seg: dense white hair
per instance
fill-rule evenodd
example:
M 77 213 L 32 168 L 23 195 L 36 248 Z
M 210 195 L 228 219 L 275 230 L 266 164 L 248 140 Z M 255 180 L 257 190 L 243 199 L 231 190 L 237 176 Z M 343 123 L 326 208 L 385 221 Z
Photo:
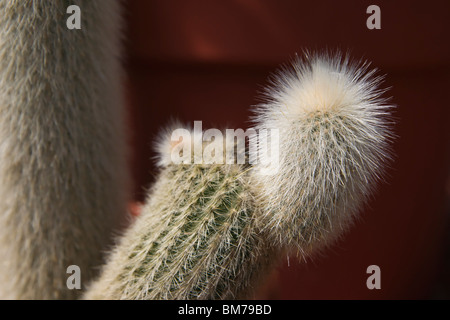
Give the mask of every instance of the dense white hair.
M 373 190 L 376 183 L 383 175 L 386 162 L 391 156 L 390 148 L 391 132 L 391 107 L 382 96 L 385 90 L 378 88 L 383 78 L 375 75 L 376 69 L 370 69 L 368 62 L 351 62 L 347 56 L 327 53 L 317 54 L 305 53 L 304 57 L 297 57 L 290 66 L 282 68 L 271 80 L 271 86 L 265 91 L 265 101 L 254 109 L 255 129 L 278 129 L 280 137 L 277 145 L 279 156 L 278 170 L 272 174 L 262 173 L 261 166 L 256 166 L 253 171 L 255 187 L 263 204 L 265 214 L 262 220 L 262 227 L 272 229 L 276 244 L 296 246 L 303 254 L 322 243 L 327 244 L 345 229 Z M 259 155 L 263 163 L 265 154 L 260 146 Z

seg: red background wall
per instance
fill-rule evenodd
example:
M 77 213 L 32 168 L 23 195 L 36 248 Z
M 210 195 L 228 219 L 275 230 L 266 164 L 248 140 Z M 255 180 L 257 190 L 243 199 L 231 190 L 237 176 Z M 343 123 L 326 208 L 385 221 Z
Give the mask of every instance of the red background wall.
M 267 0 L 187 1 L 127 0 L 127 26 L 125 42 L 127 57 L 125 62 L 128 74 L 127 88 L 133 150 L 132 169 L 135 182 L 135 201 L 142 201 L 147 187 L 151 184 L 157 172 L 153 160 L 152 142 L 157 132 L 173 117 L 189 123 L 199 119 L 210 127 L 248 128 L 249 106 L 258 103 L 258 91 L 266 84 L 268 75 L 303 49 L 350 49 L 353 57 L 367 59 L 387 75 L 385 86 L 393 86 L 389 93 L 397 107 L 395 132 L 399 137 L 395 143 L 396 160 L 389 172 L 390 176 L 381 186 L 362 214 L 361 219 L 341 241 L 323 255 L 305 263 L 299 263 L 292 258 L 273 273 L 255 298 L 288 299 L 390 299 L 449 298 L 450 278 L 447 273 L 450 241 L 448 234 L 450 181 L 449 176 L 449 140 L 450 36 L 450 6 L 447 1 L 281 1 Z M 367 30 L 366 25 L 366 7 L 375 3 L 381 7 L 381 30 Z M 381 267 L 381 290 L 368 290 L 366 286 L 366 268 L 373 263 Z

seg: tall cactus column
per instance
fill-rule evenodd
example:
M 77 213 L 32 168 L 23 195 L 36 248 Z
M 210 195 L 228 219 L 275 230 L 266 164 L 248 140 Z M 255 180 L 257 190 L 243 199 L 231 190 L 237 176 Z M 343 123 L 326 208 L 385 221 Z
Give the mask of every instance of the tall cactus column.
M 67 289 L 67 266 L 76 265 L 81 269 L 82 289 L 103 262 L 102 254 L 110 240 L 112 230 L 126 210 L 127 194 L 127 182 L 122 102 L 120 83 L 122 73 L 119 60 L 120 48 L 119 43 L 121 22 L 119 1 L 110 0 L 104 1 L 80 0 L 67 1 L 27 0 L 16 1 L 0 0 L 0 297 L 12 299 L 62 299 L 79 297 L 80 291 Z M 68 16 L 65 11 L 69 5 L 78 5 L 81 10 L 81 30 L 68 30 L 66 23 Z

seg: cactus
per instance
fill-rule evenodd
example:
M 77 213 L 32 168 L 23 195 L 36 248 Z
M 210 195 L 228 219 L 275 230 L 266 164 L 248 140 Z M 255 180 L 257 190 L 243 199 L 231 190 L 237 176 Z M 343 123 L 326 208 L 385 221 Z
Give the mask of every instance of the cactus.
M 4 299 L 73 299 L 80 295 L 80 290 L 69 290 L 66 286 L 68 265 L 77 265 L 81 268 L 83 282 L 92 279 L 103 262 L 103 255 L 119 216 L 124 216 L 128 199 L 123 126 L 124 118 L 120 85 L 122 70 L 119 62 L 121 22 L 119 1 L 75 0 L 71 1 L 23 0 L 18 1 L 0 0 L 0 143 L 0 297 Z M 68 30 L 66 26 L 67 8 L 71 3 L 82 8 L 82 30 Z
M 255 167 L 251 176 L 258 189 L 258 204 L 264 208 L 264 214 L 259 220 L 262 229 L 270 229 L 271 241 L 276 245 L 297 249 L 303 255 L 311 254 L 331 243 L 349 227 L 358 212 L 384 174 L 384 169 L 391 158 L 390 143 L 392 139 L 390 114 L 392 107 L 380 96 L 385 90 L 378 88 L 383 77 L 375 76 L 376 70 L 369 70 L 369 63 L 353 62 L 338 53 L 306 54 L 304 58 L 297 57 L 291 67 L 284 67 L 272 80 L 272 86 L 266 89 L 266 101 L 254 109 L 257 130 L 276 128 L 279 130 L 279 143 L 276 147 L 279 155 L 278 171 L 273 174 L 261 174 L 260 168 Z
M 94 283 L 85 298 L 90 299 L 199 299 L 248 298 L 251 290 L 285 252 L 295 250 L 302 257 L 309 256 L 332 242 L 346 230 L 384 172 L 383 167 L 390 157 L 389 143 L 392 137 L 390 126 L 390 107 L 380 96 L 384 91 L 377 88 L 382 78 L 374 76 L 375 70 L 368 71 L 368 64 L 351 63 L 348 58 L 323 54 L 295 60 L 292 67 L 282 69 L 268 89 L 266 102 L 254 109 L 257 131 L 278 129 L 280 140 L 266 151 L 260 142 L 256 154 L 249 153 L 251 157 L 261 159 L 258 163 L 250 165 L 202 164 L 174 164 L 169 161 L 173 146 L 168 141 L 159 144 L 161 164 L 165 166 L 149 196 L 141 216 L 124 236 L 120 245 L 114 251 L 99 280 Z M 265 157 L 272 152 L 279 152 L 279 164 L 273 172 L 267 172 Z
M 169 164 L 167 160 L 170 156 L 167 152 L 174 148 L 168 138 L 165 143 L 160 143 L 159 148 L 164 152 L 160 155 L 159 162 L 164 167 L 148 198 L 148 202 L 144 207 L 133 228 L 124 235 L 121 245 L 116 248 L 100 279 L 93 284 L 86 297 L 88 299 L 220 299 L 243 298 L 253 287 L 263 270 L 273 263 L 271 252 L 267 247 L 262 233 L 257 232 L 255 225 L 255 207 L 248 183 L 248 166 L 236 164 Z
M 252 140 L 260 148 L 246 152 L 246 164 L 192 163 L 174 164 L 170 156 L 176 147 L 168 138 L 169 128 L 158 145 L 160 173 L 157 181 L 150 191 L 141 215 L 115 246 L 97 280 L 92 283 L 83 297 L 87 299 L 215 299 L 248 298 L 261 280 L 287 251 L 296 251 L 302 258 L 312 255 L 333 242 L 349 227 L 383 175 L 386 164 L 391 157 L 391 106 L 381 96 L 384 92 L 379 86 L 382 80 L 366 63 L 354 63 L 340 54 L 307 54 L 276 74 L 266 92 L 266 101 L 253 109 L 256 131 L 279 129 L 279 143 L 262 144 L 260 139 Z M 102 264 L 104 247 L 109 243 L 111 232 L 125 212 L 128 190 L 120 83 L 121 78 L 119 37 L 121 29 L 120 1 L 72 0 L 70 4 L 80 5 L 83 13 L 82 30 L 69 31 L 65 23 L 68 1 L 28 0 L 14 1 L 0 0 L 0 142 L 0 298 L 19 299 L 50 299 L 77 298 L 81 293 L 66 288 L 67 266 L 74 264 L 81 268 L 84 282 L 96 277 L 95 267 Z M 266 166 L 267 154 L 279 154 L 278 164 L 268 171 Z M 250 159 L 259 159 L 259 163 L 248 163 Z

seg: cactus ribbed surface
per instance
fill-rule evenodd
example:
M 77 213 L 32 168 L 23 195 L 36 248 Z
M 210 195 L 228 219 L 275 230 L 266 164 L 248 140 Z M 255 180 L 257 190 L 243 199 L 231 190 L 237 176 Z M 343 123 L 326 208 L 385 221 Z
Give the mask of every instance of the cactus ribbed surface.
M 264 240 L 255 228 L 255 208 L 246 177 L 248 168 L 242 165 L 192 165 L 170 165 L 163 170 L 149 197 L 149 202 L 143 209 L 133 228 L 124 236 L 123 242 L 115 251 L 101 277 L 93 286 L 87 296 L 88 299 L 218 299 L 243 297 L 253 287 L 255 280 L 274 258 L 269 256 L 271 249 L 264 247 Z

